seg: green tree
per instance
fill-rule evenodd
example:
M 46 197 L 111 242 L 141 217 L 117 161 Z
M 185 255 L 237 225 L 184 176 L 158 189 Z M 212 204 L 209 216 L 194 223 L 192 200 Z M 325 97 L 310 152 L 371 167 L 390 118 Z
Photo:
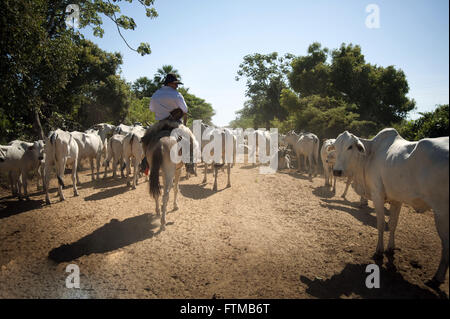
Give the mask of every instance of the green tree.
M 239 65 L 239 69 L 236 78 L 237 81 L 245 77 L 247 79 L 246 84 L 247 85 L 246 96 L 251 99 L 247 106 L 246 112 L 254 118 L 254 126 L 264 126 L 269 129 L 270 121 L 276 117 L 282 120 L 286 118 L 287 114 L 285 110 L 281 107 L 279 101 L 281 92 L 283 88 L 287 87 L 287 81 L 286 76 L 290 67 L 290 62 L 293 56 L 290 53 L 280 57 L 277 52 L 265 55 L 256 53 L 252 55 L 248 55 L 244 57 L 244 62 Z
M 132 89 L 137 98 L 142 99 L 140 98 L 147 97 L 151 97 L 153 94 L 158 88 L 158 84 L 154 82 L 150 79 L 146 77 L 140 77 L 134 81 L 132 85 Z
M 171 65 L 163 65 L 162 67 L 158 69 L 154 76 L 153 82 L 156 84 L 157 84 L 158 88 L 162 87 L 163 85 L 164 80 L 169 73 L 172 73 L 176 75 L 179 81 L 180 79 L 181 81 L 181 77 L 178 71 Z
M 182 94 L 188 108 L 188 121 L 187 125 L 190 126 L 194 120 L 200 119 L 207 124 L 212 125 L 212 118 L 215 114 L 214 110 L 211 105 L 211 104 L 206 102 L 205 100 L 198 97 L 193 94 L 189 93 L 189 88 L 180 88 L 178 91 Z
M 289 110 L 289 116 L 286 121 L 281 122 L 273 121 L 271 124 L 279 128 L 282 133 L 286 132 L 293 129 L 297 131 L 307 131 L 312 132 L 320 138 L 334 138 L 344 130 L 349 130 L 358 135 L 364 137 L 368 137 L 375 129 L 377 123 L 361 120 L 359 114 L 356 113 L 357 109 L 356 105 L 347 103 L 342 99 L 338 99 L 334 97 L 323 97 L 319 95 L 311 95 L 306 97 L 298 98 L 291 90 L 283 90 L 280 102 L 283 107 Z
M 307 96 L 316 94 L 318 95 L 325 96 L 329 94 L 329 87 L 330 83 L 329 79 L 330 73 L 330 67 L 326 63 L 329 50 L 326 48 L 321 49 L 321 44 L 316 42 L 309 46 L 308 51 L 308 55 L 296 57 L 292 61 L 292 71 L 288 75 L 289 82 L 291 87 L 302 96 Z
M 360 115 L 361 120 L 377 122 L 379 128 L 397 123 L 404 119 L 409 111 L 414 110 L 415 102 L 406 97 L 409 89 L 406 77 L 402 70 L 397 70 L 393 66 L 383 67 L 372 65 L 366 62 L 360 46 L 351 44 L 342 44 L 340 48 L 331 51 L 331 63 L 327 62 L 330 51 L 326 48 L 322 49 L 320 43 L 314 43 L 309 46 L 307 55 L 294 58 L 292 62 L 292 71 L 288 76 L 291 87 L 301 98 L 313 95 L 328 96 L 343 100 L 348 104 L 354 104 L 357 108 L 356 113 Z
M 47 118 L 52 112 L 56 112 L 55 119 L 59 118 L 61 114 L 72 115 L 73 104 L 58 104 L 61 100 L 60 96 L 64 93 L 68 84 L 78 72 L 77 60 L 78 56 L 78 47 L 82 40 L 82 35 L 66 25 L 66 19 L 68 15 L 65 11 L 68 4 L 78 4 L 80 8 L 80 28 L 91 26 L 95 36 L 103 36 L 101 13 L 114 21 L 121 36 L 121 30 L 134 30 L 137 26 L 132 18 L 123 15 L 117 16 L 120 11 L 117 1 L 99 0 L 83 1 L 33 0 L 5 0 L 0 7 L 0 71 L 2 75 L 0 79 L 0 111 L 2 115 L 0 119 L 0 134 L 2 139 L 7 140 L 21 136 L 36 136 L 33 131 L 42 138 L 41 119 L 48 124 L 52 118 Z M 153 1 L 139 0 L 139 4 L 145 8 L 147 15 L 151 18 L 158 16 L 153 7 Z M 135 50 L 142 54 L 150 54 L 149 44 L 143 43 Z M 110 83 L 115 81 L 110 79 Z
M 149 107 L 150 101 L 150 97 L 144 97 L 140 99 L 132 98 L 130 108 L 129 106 L 128 113 L 126 119 L 123 123 L 130 125 L 140 121 L 143 125 L 155 123 L 155 118 L 154 113 L 150 111 Z
M 449 128 L 449 104 L 443 105 L 438 105 L 435 110 L 431 112 L 427 112 L 419 113 L 421 117 L 415 120 L 405 121 L 398 125 L 394 126 L 398 131 L 402 137 L 408 140 L 414 141 L 419 140 L 425 138 L 433 138 L 437 137 L 448 136 Z
M 415 108 L 415 101 L 410 99 L 406 96 L 409 91 L 409 87 L 403 70 L 396 70 L 393 66 L 383 67 L 376 66 L 366 63 L 363 55 L 359 46 L 348 45 L 342 44 L 339 49 L 333 50 L 330 77 L 336 96 L 342 96 L 351 103 L 355 103 L 358 108 L 358 112 L 363 120 L 372 120 L 378 123 L 380 128 L 399 122 L 406 117 L 407 113 Z

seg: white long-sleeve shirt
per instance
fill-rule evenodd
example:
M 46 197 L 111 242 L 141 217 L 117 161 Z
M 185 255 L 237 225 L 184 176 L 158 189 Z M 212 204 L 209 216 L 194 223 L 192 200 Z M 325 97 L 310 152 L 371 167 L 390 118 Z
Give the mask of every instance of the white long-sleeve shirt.
M 185 113 L 187 113 L 187 106 L 183 97 L 177 90 L 171 87 L 167 86 L 163 86 L 152 95 L 149 107 L 151 111 L 155 112 L 155 120 L 161 120 L 167 118 L 170 114 L 170 112 L 178 108 L 179 108 Z

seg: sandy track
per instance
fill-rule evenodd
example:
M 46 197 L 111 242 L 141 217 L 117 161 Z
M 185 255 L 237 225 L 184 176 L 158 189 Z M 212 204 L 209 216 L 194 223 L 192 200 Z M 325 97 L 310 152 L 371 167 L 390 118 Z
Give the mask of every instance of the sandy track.
M 80 173 L 79 197 L 73 197 L 70 176 L 66 175 L 66 201 L 58 202 L 55 180 L 52 181 L 51 206 L 45 206 L 43 193 L 34 192 L 30 201 L 18 202 L 3 191 L 0 203 L 0 298 L 376 298 L 428 298 L 449 297 L 448 276 L 439 293 L 423 284 L 433 276 L 440 260 L 440 245 L 431 211 L 421 215 L 402 207 L 396 238 L 397 251 L 392 259 L 385 256 L 381 269 L 381 289 L 366 289 L 366 266 L 375 262 L 371 258 L 375 250 L 377 237 L 375 213 L 372 206 L 363 209 L 358 206 L 359 198 L 350 190 L 347 202 L 323 187 L 323 177 L 317 177 L 311 182 L 295 171 L 283 171 L 273 175 L 260 175 L 257 168 L 247 165 L 237 165 L 232 171 L 232 188 L 226 188 L 226 173 L 219 173 L 219 192 L 212 192 L 212 174 L 205 185 L 201 184 L 203 174 L 180 182 L 179 210 L 168 214 L 166 231 L 159 232 L 159 221 L 156 217 L 154 203 L 148 193 L 148 185 L 142 177 L 136 190 L 129 190 L 124 180 L 108 179 L 92 182 L 89 170 Z M 65 287 L 66 266 L 71 263 L 78 265 L 81 273 L 81 289 L 69 289 Z M 344 184 L 338 182 L 337 195 L 343 192 Z M 171 192 L 169 210 L 173 207 Z

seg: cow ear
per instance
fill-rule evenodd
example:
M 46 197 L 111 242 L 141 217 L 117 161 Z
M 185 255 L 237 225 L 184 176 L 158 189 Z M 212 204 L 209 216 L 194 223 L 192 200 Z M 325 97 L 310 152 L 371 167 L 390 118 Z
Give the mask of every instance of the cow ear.
M 364 153 L 365 153 L 365 148 L 363 144 L 359 141 L 356 143 L 356 146 L 359 152 Z

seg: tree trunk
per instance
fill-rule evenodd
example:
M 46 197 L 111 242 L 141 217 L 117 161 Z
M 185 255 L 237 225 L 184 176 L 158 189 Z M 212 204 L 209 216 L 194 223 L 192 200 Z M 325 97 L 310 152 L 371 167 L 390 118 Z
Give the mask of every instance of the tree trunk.
M 34 109 L 35 115 L 35 121 L 34 126 L 35 124 L 35 129 L 39 138 L 39 139 L 44 140 L 44 133 L 41 124 L 39 116 L 39 113 L 37 108 Z

